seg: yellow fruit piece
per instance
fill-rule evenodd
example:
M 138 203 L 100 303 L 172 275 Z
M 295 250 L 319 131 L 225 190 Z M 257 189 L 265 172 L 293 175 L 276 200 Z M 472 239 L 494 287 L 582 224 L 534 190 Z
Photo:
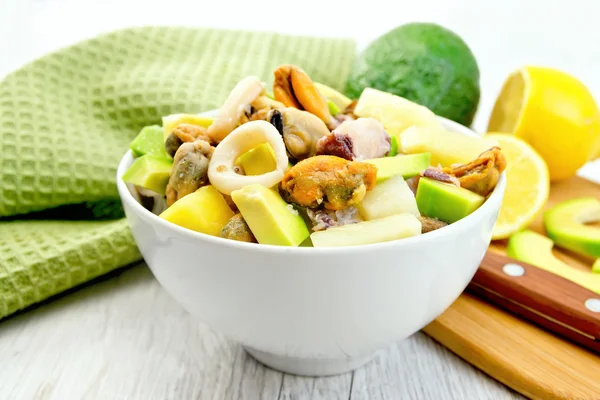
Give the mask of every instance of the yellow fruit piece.
M 493 231 L 492 238 L 494 240 L 507 238 L 516 232 L 526 228 L 541 211 L 548 199 L 550 187 L 548 167 L 542 157 L 529 145 L 524 141 L 512 135 L 493 133 L 488 133 L 483 137 L 497 141 L 507 160 L 506 176 L 507 182 L 504 198 L 496 224 Z
M 592 157 L 590 161 L 596 160 L 600 159 L 600 139 L 597 144 L 597 150 L 593 152 L 596 155 L 592 156 Z
M 425 127 L 435 129 L 442 129 L 441 125 L 436 116 L 432 111 L 425 107 L 396 95 L 371 88 L 365 88 L 357 102 L 355 109 L 354 114 L 360 117 L 373 118 L 380 122 L 390 136 L 397 136 L 400 140 L 400 134 L 407 128 L 412 126 Z
M 591 94 L 582 82 L 564 72 L 549 68 L 526 66 L 509 75 L 497 99 L 488 124 L 488 131 L 512 133 L 530 144 L 546 161 L 552 181 L 562 180 L 575 175 L 576 171 L 600 151 L 600 112 Z
M 325 97 L 333 103 L 342 111 L 353 101 L 338 91 L 328 86 L 318 82 L 313 82 L 319 92 Z
M 276 164 L 275 154 L 272 146 L 268 143 L 263 143 L 240 156 L 236 163 L 242 167 L 246 175 L 261 175 L 275 170 Z
M 164 139 L 166 140 L 176 126 L 183 123 L 201 126 L 207 128 L 213 123 L 214 119 L 210 117 L 194 114 L 171 114 L 162 118 L 164 134 Z
M 403 132 L 400 138 L 400 148 L 402 152 L 408 154 L 427 153 L 431 154 L 430 164 L 433 166 L 441 165 L 447 167 L 457 163 L 467 163 L 477 158 L 480 154 L 493 147 L 497 144 L 494 140 L 486 139 L 474 136 L 468 136 L 458 133 L 444 130 L 443 128 L 419 127 L 410 127 Z
M 234 214 L 224 198 L 213 186 L 209 185 L 200 188 L 195 192 L 185 196 L 174 203 L 161 214 L 160 217 L 179 226 L 199 232 L 214 236 L 219 236 L 222 229 L 229 220 Z

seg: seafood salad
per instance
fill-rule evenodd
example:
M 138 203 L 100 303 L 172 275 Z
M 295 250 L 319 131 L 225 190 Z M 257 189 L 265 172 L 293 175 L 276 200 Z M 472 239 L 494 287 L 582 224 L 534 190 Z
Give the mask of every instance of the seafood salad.
M 326 247 L 359 245 L 395 240 L 428 233 L 458 221 L 478 209 L 494 189 L 507 164 L 498 144 L 447 130 L 429 109 L 395 95 L 370 88 L 364 90 L 358 99 L 351 99 L 331 88 L 313 80 L 300 66 L 284 64 L 275 69 L 271 91 L 258 77 L 248 76 L 237 83 L 221 107 L 213 114 L 176 114 L 165 116 L 162 125 L 145 126 L 130 145 L 134 161 L 122 178 L 138 201 L 146 208 L 165 220 L 191 230 L 232 240 L 269 245 Z

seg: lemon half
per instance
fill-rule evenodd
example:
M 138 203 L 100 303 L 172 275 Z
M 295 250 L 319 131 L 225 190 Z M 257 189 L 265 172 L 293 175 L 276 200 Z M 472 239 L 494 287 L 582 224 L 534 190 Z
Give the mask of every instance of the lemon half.
M 544 159 L 548 165 L 551 181 L 561 180 L 574 176 L 577 170 L 596 155 L 600 149 L 600 112 L 594 99 L 585 85 L 574 77 L 564 72 L 551 68 L 527 66 L 512 73 L 506 80 L 494 106 L 488 125 L 488 132 L 502 132 L 511 133 L 530 144 Z

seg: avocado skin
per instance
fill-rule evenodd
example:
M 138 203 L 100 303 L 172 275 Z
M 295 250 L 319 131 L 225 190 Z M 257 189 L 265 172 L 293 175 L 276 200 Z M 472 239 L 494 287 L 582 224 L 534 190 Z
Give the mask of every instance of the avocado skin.
M 431 23 L 416 22 L 402 25 L 382 35 L 369 45 L 357 58 L 346 85 L 345 94 L 351 98 L 358 98 L 365 88 L 369 87 L 392 93 L 424 106 L 428 108 L 436 114 L 467 126 L 471 125 L 477 110 L 480 98 L 480 73 L 476 59 L 468 45 L 454 32 L 437 24 Z

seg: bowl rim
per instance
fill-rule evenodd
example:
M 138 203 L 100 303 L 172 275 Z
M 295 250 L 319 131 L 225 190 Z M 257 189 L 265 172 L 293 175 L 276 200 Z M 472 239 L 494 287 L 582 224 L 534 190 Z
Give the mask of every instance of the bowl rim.
M 126 165 L 134 160 L 132 151 L 128 150 L 121 159 L 117 168 L 116 178 L 118 191 L 122 202 L 128 206 L 142 218 L 167 230 L 171 230 L 192 240 L 200 240 L 210 244 L 242 250 L 305 255 L 324 255 L 349 254 L 370 251 L 375 251 L 391 247 L 408 246 L 418 243 L 426 243 L 442 236 L 453 235 L 468 225 L 473 223 L 491 208 L 499 196 L 503 198 L 506 182 L 506 170 L 502 173 L 494 190 L 488 197 L 482 206 L 464 218 L 445 227 L 425 234 L 389 241 L 361 245 L 329 247 L 283 246 L 242 242 L 210 235 L 188 229 L 165 220 L 145 208 L 134 198 L 127 185 L 121 178 L 126 170 Z M 442 124 L 453 131 L 467 135 L 481 137 L 482 135 L 458 123 L 436 115 Z M 216 110 L 199 114 L 202 115 L 212 115 Z

